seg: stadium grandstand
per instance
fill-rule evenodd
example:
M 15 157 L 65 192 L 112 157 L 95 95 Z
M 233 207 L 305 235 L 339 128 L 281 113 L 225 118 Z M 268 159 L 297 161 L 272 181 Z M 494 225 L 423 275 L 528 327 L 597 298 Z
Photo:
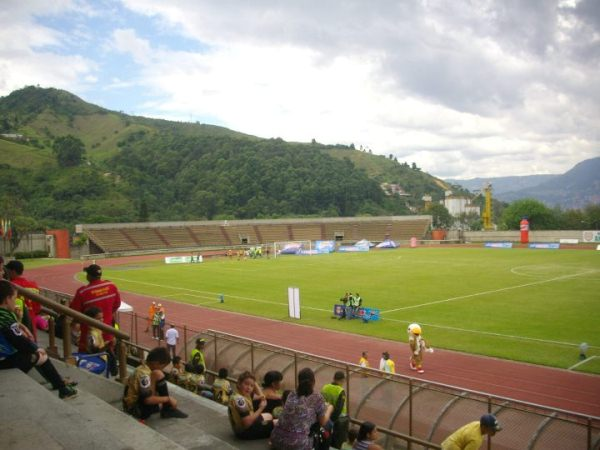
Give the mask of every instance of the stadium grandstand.
M 162 222 L 107 224 L 85 224 L 77 226 L 77 231 L 87 235 L 90 243 L 90 253 L 96 254 L 103 253 L 109 254 L 147 251 L 196 249 L 200 247 L 219 248 L 244 245 L 262 245 L 280 241 L 307 240 L 332 240 L 342 243 L 355 242 L 364 238 L 375 243 L 390 239 L 396 241 L 406 241 L 413 237 L 423 239 L 430 227 L 432 219 L 430 215 L 422 216 L 393 216 L 337 218 L 283 219 L 200 221 L 188 222 Z

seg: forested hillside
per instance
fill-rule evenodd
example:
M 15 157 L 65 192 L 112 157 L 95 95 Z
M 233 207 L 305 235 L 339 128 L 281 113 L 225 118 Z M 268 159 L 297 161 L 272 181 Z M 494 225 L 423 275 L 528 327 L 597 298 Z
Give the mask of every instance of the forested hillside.
M 28 87 L 0 99 L 0 175 L 3 187 L 0 193 L 0 209 L 2 217 L 9 217 L 21 231 L 60 226 L 73 227 L 75 223 L 120 222 L 158 220 L 185 220 L 288 217 L 293 216 L 336 216 L 414 214 L 421 212 L 423 194 L 429 194 L 439 200 L 447 187 L 443 182 L 423 172 L 415 165 L 341 145 L 330 146 L 317 143 L 289 143 L 279 139 L 262 139 L 212 125 L 173 122 L 126 115 L 92 105 L 65 91 Z M 379 187 L 384 182 L 398 184 L 406 195 L 388 195 Z

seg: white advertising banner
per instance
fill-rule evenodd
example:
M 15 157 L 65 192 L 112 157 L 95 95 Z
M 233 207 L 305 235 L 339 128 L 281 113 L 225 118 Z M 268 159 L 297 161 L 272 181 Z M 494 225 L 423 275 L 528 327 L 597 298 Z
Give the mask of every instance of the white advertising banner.
M 583 242 L 588 242 L 586 243 L 595 242 L 599 242 L 600 244 L 600 231 L 583 231 L 582 238 Z
M 299 288 L 295 287 L 288 287 L 288 297 L 289 317 L 297 319 L 300 319 L 300 303 Z

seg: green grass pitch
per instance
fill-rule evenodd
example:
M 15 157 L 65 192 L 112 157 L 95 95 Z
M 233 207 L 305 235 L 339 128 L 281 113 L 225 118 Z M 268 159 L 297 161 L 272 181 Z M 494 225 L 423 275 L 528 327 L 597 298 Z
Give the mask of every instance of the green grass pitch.
M 271 259 L 242 260 L 223 258 L 205 259 L 204 263 L 167 265 L 161 261 L 104 268 L 104 276 L 116 282 L 120 289 L 192 304 L 288 321 L 287 288 L 292 286 L 300 288 L 302 323 L 315 326 L 395 340 L 406 341 L 406 325 L 416 321 L 423 326 L 424 336 L 432 346 L 564 368 L 572 367 L 579 362 L 579 344 L 585 342 L 590 346 L 587 355 L 593 358 L 573 369 L 600 374 L 600 252 L 587 250 L 552 250 L 421 247 L 416 249 L 406 248 L 359 253 L 306 256 L 287 256 Z M 381 321 L 366 324 L 356 320 L 331 320 L 333 306 L 346 291 L 359 292 L 363 298 L 363 305 L 381 309 Z M 225 303 L 219 303 L 217 296 L 224 293 Z

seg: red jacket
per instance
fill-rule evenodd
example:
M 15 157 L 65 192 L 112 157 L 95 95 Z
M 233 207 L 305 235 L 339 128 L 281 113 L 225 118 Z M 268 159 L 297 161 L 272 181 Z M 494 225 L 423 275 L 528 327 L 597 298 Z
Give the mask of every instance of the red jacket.
M 104 323 L 113 327 L 113 314 L 117 311 L 121 304 L 120 295 L 115 285 L 109 281 L 105 280 L 92 280 L 89 284 L 78 289 L 73 299 L 70 304 L 71 308 L 82 313 L 91 307 L 97 307 L 102 310 L 104 318 Z M 87 344 L 88 327 L 82 323 L 81 328 L 81 334 L 79 344 L 79 351 L 85 351 Z M 113 334 L 103 332 L 104 341 L 109 341 L 113 339 Z
M 23 297 L 24 303 L 28 310 L 31 322 L 32 331 L 37 341 L 37 330 L 35 322 L 35 318 L 39 313 L 41 309 L 41 305 L 37 302 L 33 301 L 25 296 Z M 14 284 L 32 291 L 33 292 L 39 294 L 40 291 L 37 283 L 31 280 L 29 280 L 21 276 L 19 276 L 10 280 Z

